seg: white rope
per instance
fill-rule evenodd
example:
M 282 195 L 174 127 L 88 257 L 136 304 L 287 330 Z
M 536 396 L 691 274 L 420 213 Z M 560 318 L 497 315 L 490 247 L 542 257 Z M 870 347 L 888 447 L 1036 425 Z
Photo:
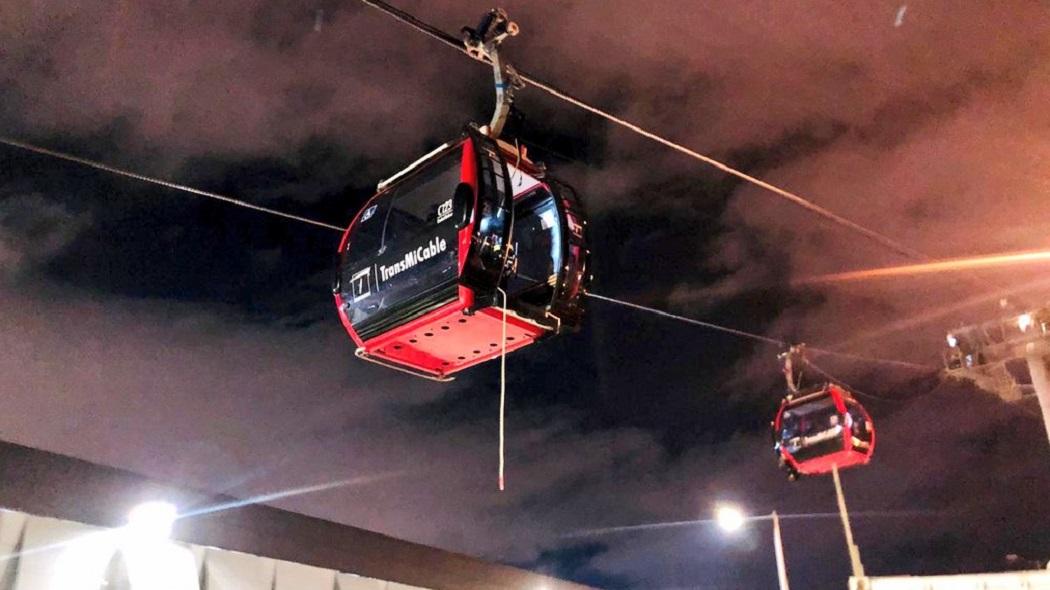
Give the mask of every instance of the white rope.
M 518 139 L 515 138 L 516 159 L 514 168 L 517 175 L 517 183 L 515 183 L 514 174 L 511 175 L 511 180 L 512 190 L 516 190 L 520 186 L 523 181 L 523 174 L 520 169 L 521 161 L 521 147 Z
M 0 137 L 0 144 L 6 145 L 72 162 L 114 174 L 213 199 L 237 206 L 280 217 L 340 232 L 345 232 L 346 228 L 273 209 L 253 204 L 242 200 L 153 177 L 148 176 L 73 155 L 41 147 L 17 140 L 5 137 Z
M 499 422 L 499 454 L 498 485 L 500 492 L 505 490 L 505 418 L 506 392 L 507 314 L 507 293 L 497 286 L 497 291 L 503 296 L 502 315 L 502 331 L 501 346 L 500 379 Z

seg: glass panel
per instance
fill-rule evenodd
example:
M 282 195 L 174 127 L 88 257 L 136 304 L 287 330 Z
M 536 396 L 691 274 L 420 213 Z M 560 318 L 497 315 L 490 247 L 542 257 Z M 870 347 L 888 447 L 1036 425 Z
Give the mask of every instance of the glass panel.
M 845 401 L 847 408 L 847 412 L 852 433 L 852 436 L 865 442 L 870 441 L 871 435 L 871 429 L 868 416 L 859 403 L 851 399 Z
M 359 269 L 365 267 L 380 249 L 384 236 L 384 221 L 388 216 L 388 211 L 393 200 L 393 194 L 389 192 L 379 196 L 363 211 L 354 227 L 347 245 L 347 251 L 343 254 L 342 269 L 344 273 L 349 269 Z M 343 290 L 348 292 L 350 288 L 347 282 L 349 275 L 345 275 L 343 279 Z
M 503 250 L 510 210 L 505 207 L 507 199 L 502 161 L 492 150 L 484 149 L 479 145 L 481 152 L 479 175 L 484 179 L 483 184 L 490 189 L 482 192 L 481 198 L 478 236 L 490 246 L 481 250 L 479 262 L 486 268 L 497 273 L 502 273 L 504 257 Z
M 553 195 L 541 188 L 520 200 L 516 208 L 512 235 L 517 257 L 517 274 L 508 280 L 507 289 L 509 294 L 531 305 L 546 305 L 550 303 L 553 288 L 557 283 L 557 274 L 562 265 L 561 228 L 558 210 Z
M 842 418 L 835 407 L 833 399 L 829 396 L 807 403 L 786 409 L 782 417 L 780 437 L 789 452 L 793 454 L 802 448 L 820 443 L 841 433 Z
M 569 233 L 569 243 L 567 255 L 563 263 L 564 273 L 562 289 L 563 289 L 562 297 L 566 300 L 572 300 L 577 297 L 587 274 L 587 255 L 585 251 L 585 229 L 577 215 L 580 210 L 579 199 L 574 189 L 570 185 L 559 184 L 558 191 L 562 194 L 566 216 L 566 223 Z
M 460 183 L 462 149 L 455 149 L 430 164 L 376 200 L 362 215 L 349 240 L 343 263 L 342 289 L 351 323 L 357 328 L 363 322 L 377 321 L 390 313 L 396 313 L 421 304 L 427 297 L 454 283 L 458 275 L 457 231 L 468 215 L 472 199 L 464 197 Z

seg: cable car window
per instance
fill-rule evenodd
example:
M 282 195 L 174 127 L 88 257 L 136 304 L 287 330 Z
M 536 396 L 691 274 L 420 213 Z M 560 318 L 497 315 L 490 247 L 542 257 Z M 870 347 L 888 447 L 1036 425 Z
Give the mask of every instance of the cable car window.
M 356 305 L 370 296 L 375 289 L 371 268 L 371 261 L 380 247 L 383 237 L 384 221 L 393 199 L 392 193 L 385 193 L 376 197 L 362 212 L 358 218 L 343 256 L 340 281 L 351 320 L 357 321 L 365 305 Z
M 442 161 L 428 166 L 419 176 L 396 188 L 396 195 L 392 206 L 389 210 L 386 225 L 386 240 L 393 242 L 402 242 L 409 241 L 418 236 L 430 233 L 434 227 L 444 224 L 455 226 L 462 220 L 463 215 L 455 216 L 457 204 L 461 214 L 464 203 L 457 203 L 456 190 L 460 180 L 460 164 L 461 152 L 456 150 Z
M 508 281 L 508 292 L 528 304 L 541 306 L 549 304 L 552 297 L 552 290 L 557 283 L 557 275 L 562 263 L 562 239 L 558 208 L 553 196 L 545 189 L 538 189 L 532 194 L 521 199 L 516 207 L 514 225 L 512 234 L 517 258 L 517 274 Z
M 480 211 L 478 236 L 489 245 L 482 252 L 479 262 L 481 266 L 491 272 L 501 273 L 504 261 L 503 255 L 510 210 L 503 162 L 492 147 L 479 144 L 480 155 L 479 168 L 479 191 Z
M 399 319 L 425 312 L 429 304 L 439 302 L 450 288 L 454 290 L 458 271 L 458 228 L 469 216 L 470 199 L 464 199 L 460 185 L 462 149 L 454 149 L 376 199 L 376 210 L 366 209 L 350 237 L 343 270 L 343 284 L 347 285 L 348 318 L 357 329 L 394 316 Z
M 784 410 L 782 426 L 782 440 L 787 442 L 793 439 L 804 439 L 817 437 L 841 424 L 841 418 L 832 399 L 829 397 Z M 793 446 L 799 447 L 804 445 L 806 441 L 800 440 Z
M 870 431 L 871 433 L 870 419 L 860 405 L 851 398 L 845 401 L 847 408 L 847 412 L 850 422 L 852 436 L 865 441 L 870 440 Z

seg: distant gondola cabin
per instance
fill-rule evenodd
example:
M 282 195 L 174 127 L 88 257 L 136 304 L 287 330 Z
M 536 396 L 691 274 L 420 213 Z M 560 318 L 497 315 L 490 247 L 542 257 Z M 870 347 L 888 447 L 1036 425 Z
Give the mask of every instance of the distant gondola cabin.
M 782 402 L 773 424 L 775 447 L 782 465 L 793 475 L 815 475 L 829 473 L 836 464 L 839 470 L 868 463 L 874 450 L 875 432 L 871 418 L 864 408 L 843 388 L 835 384 L 826 384 L 816 391 L 786 398 Z

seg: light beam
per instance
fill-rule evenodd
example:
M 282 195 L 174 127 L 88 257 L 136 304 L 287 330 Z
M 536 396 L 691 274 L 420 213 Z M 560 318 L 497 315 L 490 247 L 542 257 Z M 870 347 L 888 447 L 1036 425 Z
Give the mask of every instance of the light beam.
M 997 254 L 942 260 L 925 263 L 868 269 L 827 274 L 804 278 L 794 281 L 795 285 L 836 283 L 904 276 L 910 276 L 978 269 L 993 268 L 1027 264 L 1046 263 L 1050 262 L 1050 250 L 1040 250 Z

